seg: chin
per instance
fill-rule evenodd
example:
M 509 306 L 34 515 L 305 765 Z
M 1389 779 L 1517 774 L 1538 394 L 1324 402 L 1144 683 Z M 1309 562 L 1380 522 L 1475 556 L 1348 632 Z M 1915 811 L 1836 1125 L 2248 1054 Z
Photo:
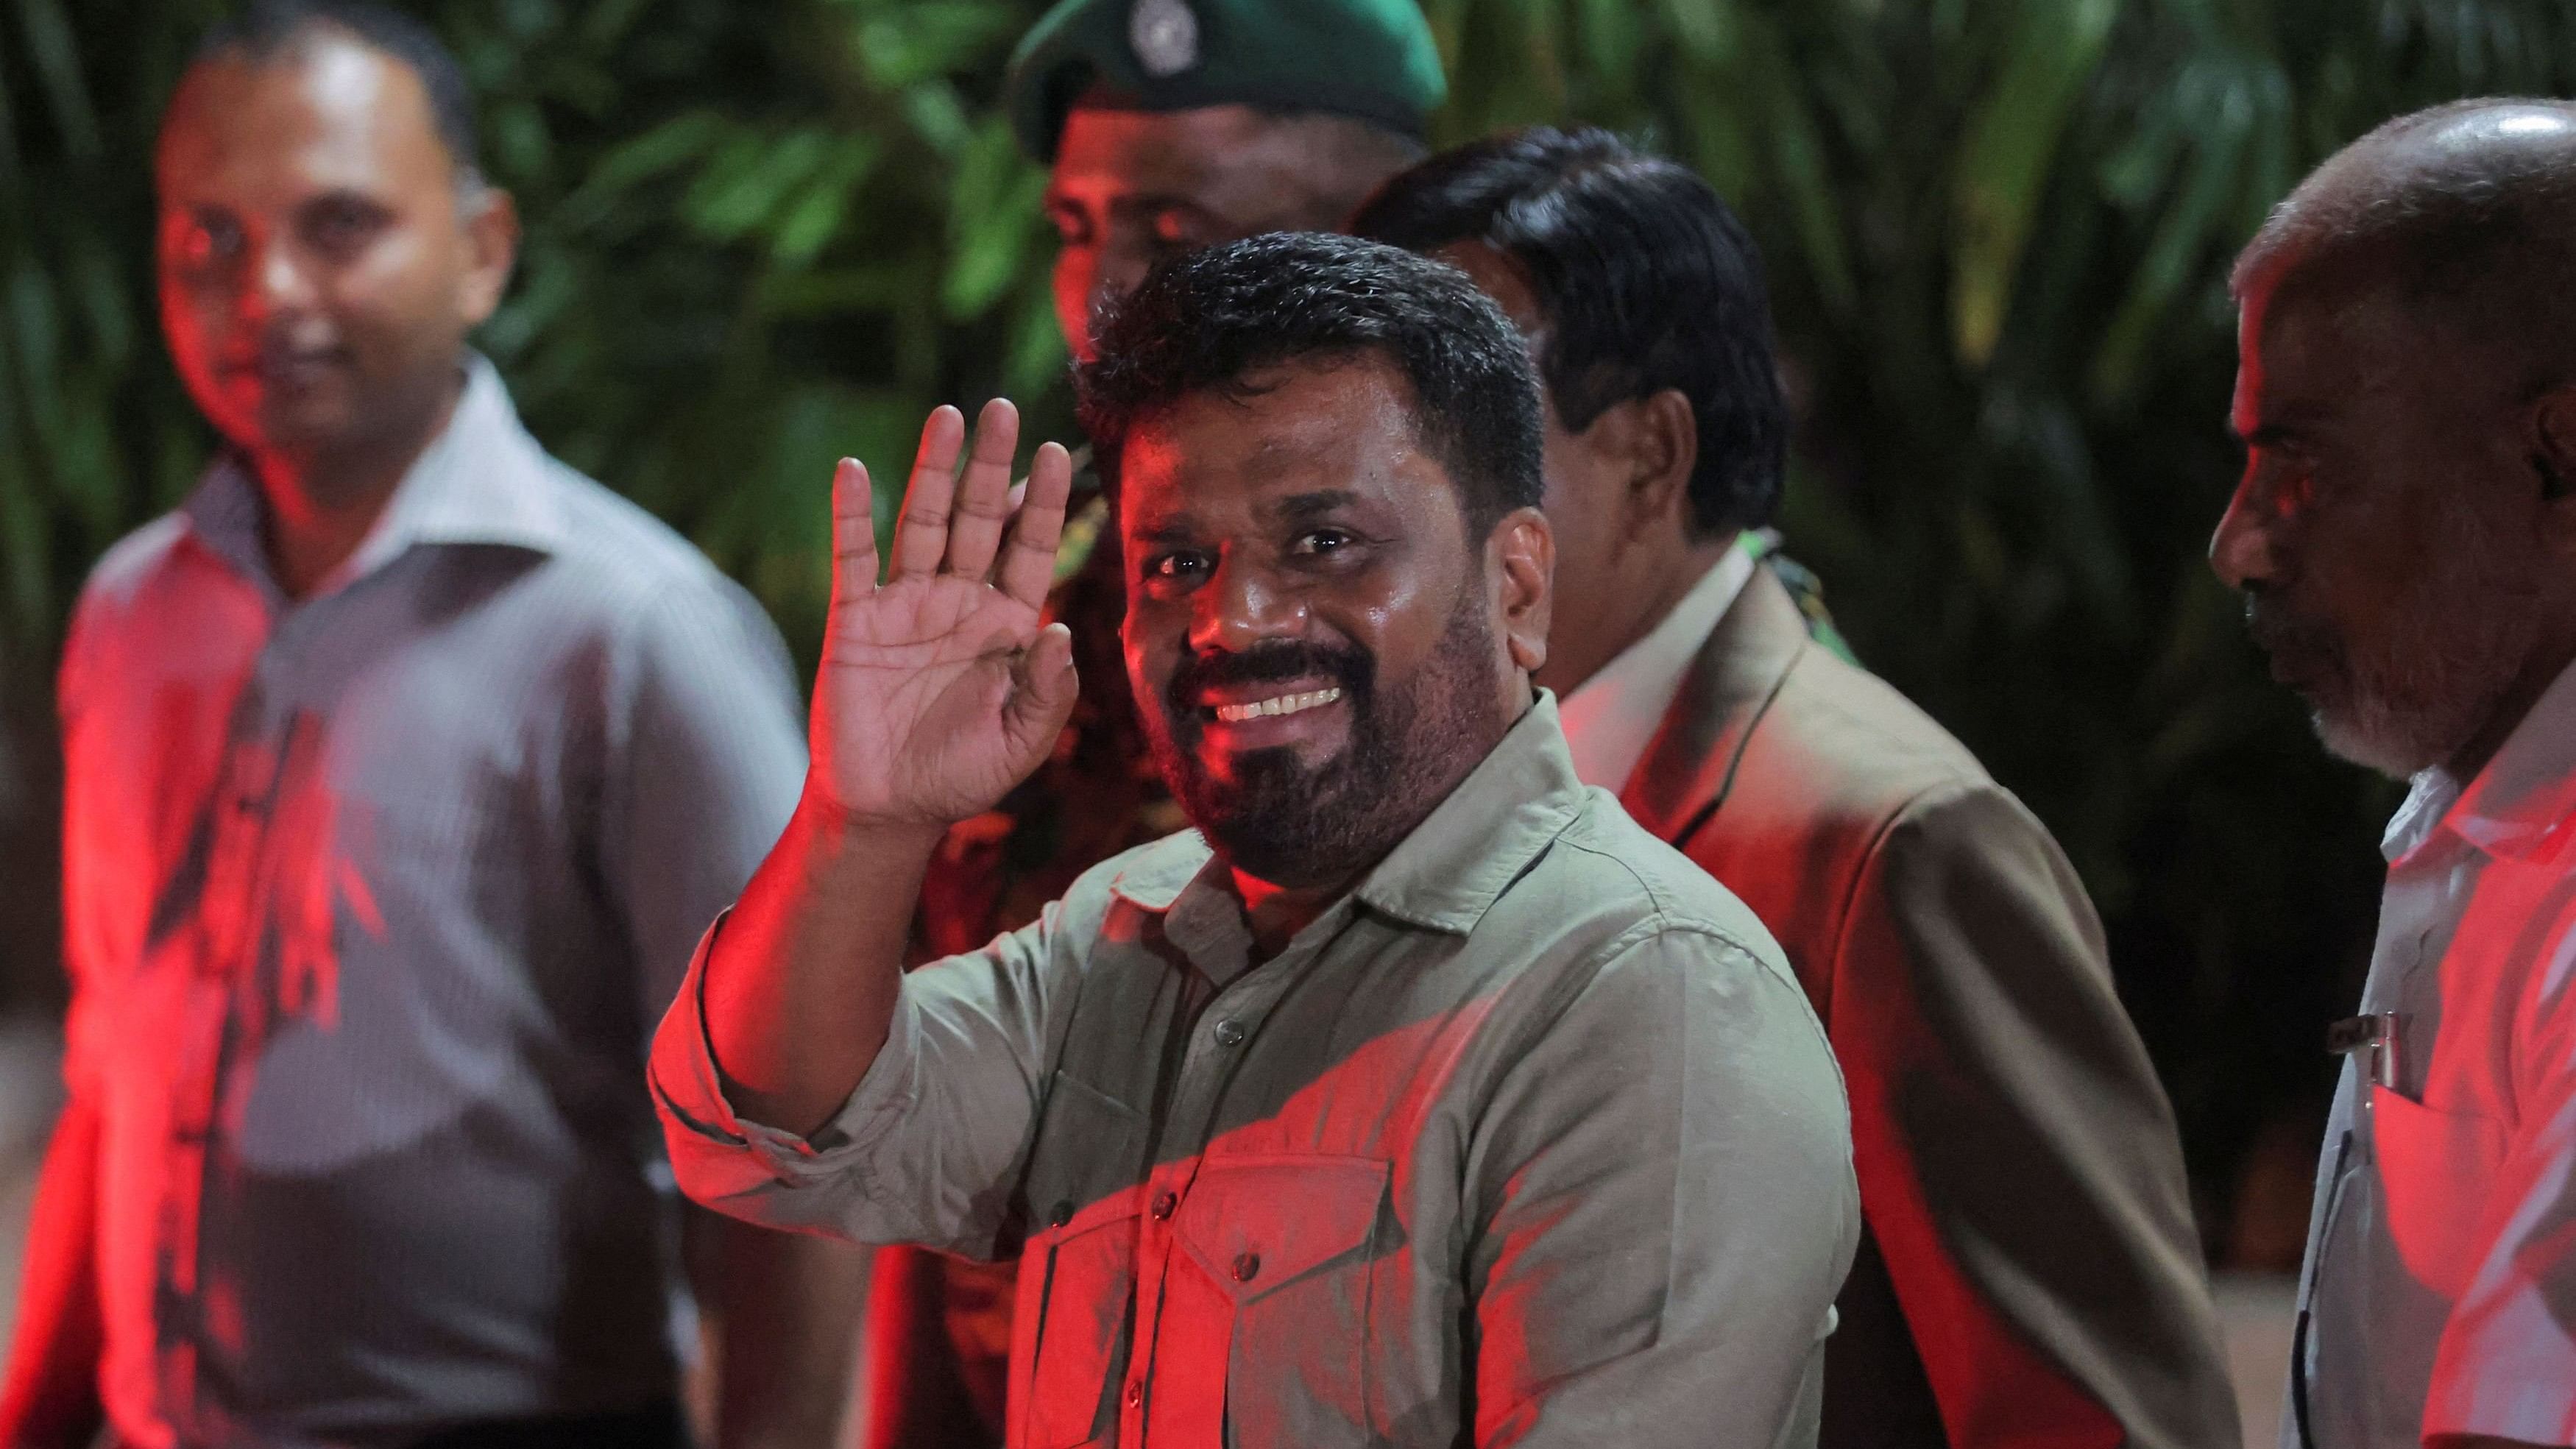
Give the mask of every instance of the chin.
M 2369 721 L 2319 705 L 2312 710 L 2312 724 L 2323 747 L 2332 756 L 2403 782 L 2438 762 L 2444 755 L 2391 732 L 2386 721 Z

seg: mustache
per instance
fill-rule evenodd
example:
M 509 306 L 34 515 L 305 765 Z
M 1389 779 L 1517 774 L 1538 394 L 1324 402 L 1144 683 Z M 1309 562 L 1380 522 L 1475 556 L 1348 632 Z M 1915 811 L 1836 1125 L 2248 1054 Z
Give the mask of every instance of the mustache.
M 1299 640 L 1268 640 L 1242 651 L 1209 651 L 1188 655 L 1174 672 L 1166 690 L 1165 705 L 1174 719 L 1194 718 L 1200 696 L 1211 688 L 1279 683 L 1318 676 L 1337 682 L 1355 702 L 1365 697 L 1374 678 L 1374 657 L 1365 650 L 1351 645 L 1334 646 Z
M 2269 591 L 2248 590 L 2245 599 L 2245 615 L 2249 634 L 2255 644 L 2268 653 L 2277 653 L 2284 649 L 2313 650 L 2333 645 L 2332 635 L 2319 622 L 2301 616 Z

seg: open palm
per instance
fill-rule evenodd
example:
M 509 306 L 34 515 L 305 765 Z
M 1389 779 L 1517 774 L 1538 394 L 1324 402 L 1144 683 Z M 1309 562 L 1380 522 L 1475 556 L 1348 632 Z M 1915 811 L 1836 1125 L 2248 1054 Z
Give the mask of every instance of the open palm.
M 1010 503 L 1010 468 L 1019 434 L 1016 410 L 999 398 L 984 407 L 962 481 L 955 469 L 966 427 L 957 409 L 942 406 L 927 420 L 895 534 L 892 571 L 880 583 L 867 473 L 856 461 L 843 460 L 834 479 L 834 587 L 811 723 L 813 782 L 847 818 L 891 825 L 941 826 L 988 810 L 1046 757 L 1071 712 L 1076 692 L 1069 633 L 1040 623 L 1070 489 L 1070 457 L 1053 442 L 1040 447 L 1020 506 Z

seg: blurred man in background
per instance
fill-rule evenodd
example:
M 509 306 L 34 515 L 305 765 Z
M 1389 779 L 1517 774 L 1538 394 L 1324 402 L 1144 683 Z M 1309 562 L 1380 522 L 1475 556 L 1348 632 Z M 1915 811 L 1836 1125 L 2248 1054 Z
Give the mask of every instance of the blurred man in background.
M 1077 359 L 1091 355 L 1090 319 L 1164 257 L 1272 230 L 1335 230 L 1376 185 L 1422 155 L 1425 120 L 1446 93 L 1437 51 L 1415 0 L 1064 0 L 1034 27 L 1013 58 L 1007 103 L 1025 150 L 1050 168 L 1045 206 L 1062 239 L 1054 274 L 1058 319 Z M 1083 687 L 1073 724 L 1054 758 L 996 809 L 951 831 L 924 882 L 919 956 L 966 952 L 1030 920 L 1089 866 L 1185 824 L 1152 767 L 1126 682 L 1117 636 L 1127 599 L 1114 530 L 1086 474 L 1048 609 L 1072 628 Z M 1003 1381 L 1010 1341 L 1010 1273 L 897 1248 L 880 1254 L 868 1332 L 868 1443 L 875 1448 L 1000 1443 Z
M 102 1418 L 124 1446 L 682 1446 L 690 1439 L 679 1402 L 678 1218 L 641 1079 L 645 1040 L 709 918 L 738 888 L 791 811 L 804 761 L 785 653 L 753 603 L 673 533 L 549 457 L 521 427 L 499 376 L 464 343 L 500 300 L 516 250 L 513 206 L 476 169 L 471 100 L 454 60 L 417 24 L 367 4 L 262 4 L 209 38 L 168 107 L 157 160 L 160 299 L 178 370 L 227 446 L 185 505 L 117 545 L 95 570 L 73 622 L 59 688 L 65 738 L 69 1097 L 40 1184 L 0 1435 L 9 1446 L 86 1445 Z M 724 1342 L 722 1445 L 827 1445 L 837 1416 L 857 1260 L 812 1243 L 723 1226 L 700 1245 Z
M 1745 229 L 1703 179 L 1601 132 L 1538 129 L 1468 145 L 1399 175 L 1353 221 L 1360 234 L 1429 252 L 1474 276 L 1524 330 L 1544 380 L 1546 509 L 1557 536 L 1557 606 L 1539 682 L 1556 690 L 1578 773 L 1744 898 L 1781 940 L 1831 1038 L 1849 1085 L 1866 1233 L 1829 1348 L 1822 1444 L 1887 1449 L 2089 1443 L 2203 1449 L 2239 1439 L 2169 1106 L 2114 992 L 2098 921 L 2070 867 L 2044 829 L 1955 741 L 1897 693 L 1819 644 L 1772 568 L 1736 545 L 1770 520 L 1782 487 L 1787 427 L 1760 260 Z
M 2232 423 L 2248 448 L 2248 467 L 2211 543 L 2217 573 L 2248 596 L 2248 620 L 2278 679 L 2304 695 L 2330 752 L 2413 783 L 2382 842 L 2389 875 L 2360 1015 L 2334 1025 L 2328 1045 L 2347 1056 L 2322 1152 L 2281 1438 L 2292 1449 L 2576 1445 L 2576 388 L 2576 108 L 2558 101 L 2465 101 L 2393 120 L 2328 160 L 2278 208 L 2238 261 L 2240 364 Z

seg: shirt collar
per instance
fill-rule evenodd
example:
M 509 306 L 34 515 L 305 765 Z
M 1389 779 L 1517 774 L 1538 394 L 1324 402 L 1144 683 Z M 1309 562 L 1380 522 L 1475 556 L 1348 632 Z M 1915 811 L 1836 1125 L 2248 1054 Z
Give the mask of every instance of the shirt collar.
M 2393 820 L 2383 849 L 2393 848 L 2392 862 L 2422 846 L 2437 827 L 2496 858 L 2525 858 L 2558 847 L 2576 819 L 2576 663 L 2559 674 L 2510 734 L 2503 745 L 2464 789 L 2438 767 L 2417 776 L 2407 801 Z
M 1698 651 L 1740 593 L 1755 566 L 1752 553 L 1740 543 L 1729 547 L 1647 633 L 1635 640 L 1565 696 L 1561 704 L 1561 722 L 1578 778 L 1616 792 L 1627 783 L 1668 711 L 1683 678 Z
M 1351 896 L 1373 910 L 1417 926 L 1463 935 L 1470 932 L 1496 899 L 1581 808 L 1585 795 L 1565 743 L 1553 694 L 1542 688 L 1534 703 L 1458 786 L 1360 882 Z M 1151 912 L 1181 912 L 1200 892 L 1221 892 L 1236 916 L 1241 912 L 1225 869 L 1194 830 L 1141 849 L 1111 882 L 1117 895 Z
M 351 556 L 315 592 L 330 592 L 383 567 L 416 545 L 499 545 L 553 553 L 567 542 L 567 527 L 550 476 L 550 460 L 522 424 L 496 369 L 480 354 L 468 353 L 465 386 L 446 427 L 407 471 L 379 519 Z M 217 459 L 183 508 L 193 533 L 216 554 L 253 577 L 269 577 L 260 534 L 263 501 L 245 460 L 229 451 Z

